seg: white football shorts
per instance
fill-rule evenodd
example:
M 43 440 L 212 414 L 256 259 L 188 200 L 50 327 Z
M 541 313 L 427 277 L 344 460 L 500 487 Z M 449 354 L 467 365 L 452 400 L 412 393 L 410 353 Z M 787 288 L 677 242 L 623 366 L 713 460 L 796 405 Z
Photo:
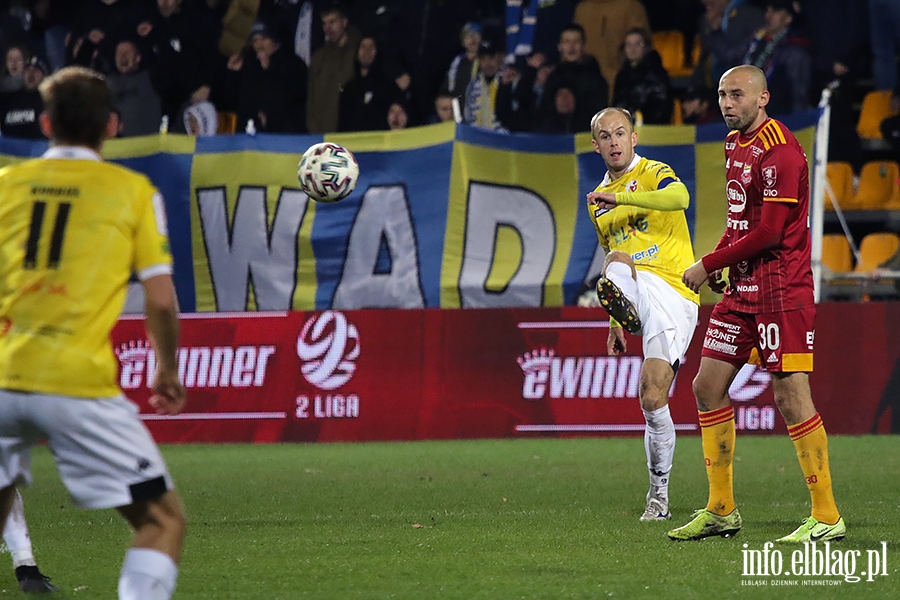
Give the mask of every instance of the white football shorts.
M 637 270 L 637 278 L 638 298 L 627 297 L 635 306 L 642 323 L 641 333 L 642 337 L 644 358 L 658 358 L 672 364 L 683 359 L 696 329 L 698 318 L 698 305 L 683 296 L 664 280 L 655 274 L 642 270 Z
M 98 399 L 91 399 L 4 390 L 0 390 L 0 488 L 13 484 L 31 484 L 31 447 L 46 440 L 57 465 L 62 480 L 77 506 L 94 509 L 119 507 L 155 498 L 174 487 L 166 465 L 151 435 L 139 417 L 138 406 L 123 396 Z

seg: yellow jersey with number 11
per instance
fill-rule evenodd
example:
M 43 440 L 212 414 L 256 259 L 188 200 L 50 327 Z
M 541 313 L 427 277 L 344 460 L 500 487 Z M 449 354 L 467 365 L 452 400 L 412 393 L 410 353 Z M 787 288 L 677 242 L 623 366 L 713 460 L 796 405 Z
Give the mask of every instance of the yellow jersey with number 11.
M 588 209 L 598 234 L 600 244 L 607 252 L 617 250 L 630 255 L 634 261 L 636 269 L 653 273 L 667 282 L 684 297 L 699 304 L 699 295 L 687 288 L 682 281 L 683 272 L 694 263 L 694 256 L 688 227 L 684 211 L 689 200 L 688 190 L 667 164 L 635 155 L 629 169 L 615 181 L 610 181 L 609 173 L 594 191 L 616 194 L 617 206 L 612 209 L 601 209 L 589 205 Z
M 103 162 L 98 155 L 86 148 L 53 147 L 42 157 L 0 170 L 0 388 L 90 398 L 111 397 L 120 393 L 116 380 L 117 364 L 108 336 L 122 310 L 130 276 L 134 271 L 142 279 L 172 272 L 162 197 L 146 177 L 121 166 Z

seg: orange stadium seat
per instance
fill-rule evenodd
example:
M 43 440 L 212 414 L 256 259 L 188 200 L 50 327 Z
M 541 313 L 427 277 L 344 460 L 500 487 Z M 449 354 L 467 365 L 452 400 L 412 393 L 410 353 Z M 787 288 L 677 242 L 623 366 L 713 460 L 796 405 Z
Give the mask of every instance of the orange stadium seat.
M 670 77 L 685 77 L 691 75 L 691 67 L 685 65 L 684 36 L 682 32 L 677 30 L 654 32 L 652 36 L 654 48 L 659 54 L 663 64 Z
M 852 254 L 849 242 L 846 236 L 842 234 L 825 234 L 822 239 L 822 264 L 835 273 L 846 273 L 853 271 Z
M 853 169 L 850 163 L 839 161 L 827 162 L 826 173 L 826 177 L 834 196 L 833 201 L 839 205 L 843 210 L 852 209 L 854 197 L 853 184 Z M 825 207 L 825 211 L 834 211 L 834 205 L 831 199 L 826 198 Z
M 883 119 L 894 114 L 891 110 L 891 91 L 881 90 L 875 90 L 867 93 L 864 97 L 859 118 L 857 125 L 857 131 L 861 138 L 870 139 L 881 139 L 880 125 Z
M 855 209 L 885 209 L 889 203 L 900 200 L 900 190 L 898 190 L 898 178 L 900 178 L 900 170 L 897 163 L 892 161 L 870 161 L 865 164 L 860 173 L 859 186 L 852 203 Z
M 237 116 L 235 112 L 219 111 L 217 114 L 218 119 L 217 134 L 236 134 Z
M 900 246 L 900 238 L 897 234 L 886 232 L 880 233 L 872 233 L 865 236 L 861 242 L 859 252 L 859 261 L 853 271 L 860 273 L 865 273 L 870 272 L 895 254 Z

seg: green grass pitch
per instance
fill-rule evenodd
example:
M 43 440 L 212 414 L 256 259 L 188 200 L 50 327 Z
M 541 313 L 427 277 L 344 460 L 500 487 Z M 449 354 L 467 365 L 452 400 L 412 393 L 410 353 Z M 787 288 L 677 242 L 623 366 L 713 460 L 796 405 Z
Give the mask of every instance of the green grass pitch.
M 900 436 L 831 437 L 830 450 L 836 497 L 849 528 L 848 537 L 831 548 L 861 551 L 857 572 L 865 570 L 867 550 L 878 550 L 886 540 L 887 576 L 834 586 L 801 586 L 802 580 L 826 578 L 800 577 L 792 587 L 777 585 L 784 577 L 743 577 L 743 544 L 761 551 L 765 542 L 790 532 L 809 511 L 809 498 L 789 437 L 738 438 L 735 465 L 736 495 L 745 526 L 735 538 L 676 544 L 665 537 L 667 528 L 685 523 L 694 509 L 705 505 L 707 491 L 699 437 L 679 437 L 670 493 L 674 518 L 670 523 L 639 523 L 647 481 L 642 439 L 532 439 L 363 444 L 223 445 L 164 446 L 163 450 L 185 502 L 190 524 L 175 599 L 444 598 L 654 598 L 900 598 Z M 82 511 L 71 506 L 46 448 L 38 448 L 34 457 L 35 484 L 23 494 L 39 565 L 71 599 L 114 599 L 119 567 L 131 533 L 114 511 Z M 0 597 L 20 597 L 10 567 L 0 581 Z M 787 568 L 794 547 L 782 548 Z M 749 587 L 747 580 L 768 584 Z

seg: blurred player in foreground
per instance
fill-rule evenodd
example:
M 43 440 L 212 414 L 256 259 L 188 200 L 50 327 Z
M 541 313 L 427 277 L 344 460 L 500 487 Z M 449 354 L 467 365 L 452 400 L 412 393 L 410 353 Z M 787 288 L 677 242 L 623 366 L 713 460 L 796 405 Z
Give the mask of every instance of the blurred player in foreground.
M 185 524 L 182 506 L 160 452 L 138 415 L 136 406 L 123 396 L 116 383 L 116 361 L 108 338 L 123 305 L 129 274 L 136 272 L 145 290 L 148 334 L 159 363 L 150 403 L 161 414 L 178 414 L 185 406 L 185 392 L 178 379 L 176 359 L 178 324 L 163 200 L 147 178 L 122 167 L 103 162 L 99 154 L 104 140 L 115 135 L 118 120 L 111 112 L 111 94 L 103 77 L 91 70 L 75 67 L 61 69 L 40 85 L 45 108 L 39 123 L 52 145 L 42 157 L 0 170 L 0 524 L 5 522 L 16 495 L 16 486 L 30 483 L 30 447 L 46 439 L 62 479 L 75 503 L 84 508 L 116 508 L 134 528 L 133 546 L 126 553 L 118 585 L 120 600 L 168 600 L 175 588 Z
M 681 282 L 681 273 L 695 260 L 684 210 L 689 205 L 689 192 L 668 165 L 638 156 L 635 152 L 637 138 L 631 113 L 621 108 L 607 108 L 596 114 L 591 122 L 592 144 L 605 162 L 608 171 L 602 182 L 588 196 L 588 208 L 606 255 L 603 273 L 597 284 L 598 298 L 611 317 L 607 348 L 611 356 L 627 351 L 623 329 L 642 336 L 644 359 L 641 372 L 640 401 L 646 424 L 644 441 L 650 480 L 650 487 L 641 521 L 669 520 L 668 487 L 675 446 L 675 429 L 668 405 L 668 396 L 675 374 L 688 347 L 697 323 L 699 297 Z
M 808 164 L 803 148 L 783 123 L 767 117 L 766 108 L 769 98 L 765 75 L 759 68 L 744 65 L 732 68 L 721 77 L 718 91 L 721 113 L 731 130 L 725 141 L 728 214 L 726 230 L 715 250 L 687 269 L 682 277 L 686 285 L 697 292 L 705 281 L 715 288 L 721 287 L 721 269 L 729 267 L 730 283 L 721 301 L 714 307 L 704 341 L 700 367 L 693 386 L 696 395 L 709 488 L 708 506 L 695 512 L 691 522 L 667 533 L 673 540 L 695 540 L 716 535 L 725 536 L 735 534 L 743 525 L 733 497 L 732 466 L 735 441 L 735 421 L 728 390 L 739 369 L 747 362 L 763 365 L 771 374 L 775 401 L 788 427 L 812 501 L 812 511 L 798 529 L 776 541 L 790 543 L 843 539 L 847 530 L 833 498 L 825 429 L 812 401 L 808 373 L 812 371 L 815 309 L 810 258 Z

